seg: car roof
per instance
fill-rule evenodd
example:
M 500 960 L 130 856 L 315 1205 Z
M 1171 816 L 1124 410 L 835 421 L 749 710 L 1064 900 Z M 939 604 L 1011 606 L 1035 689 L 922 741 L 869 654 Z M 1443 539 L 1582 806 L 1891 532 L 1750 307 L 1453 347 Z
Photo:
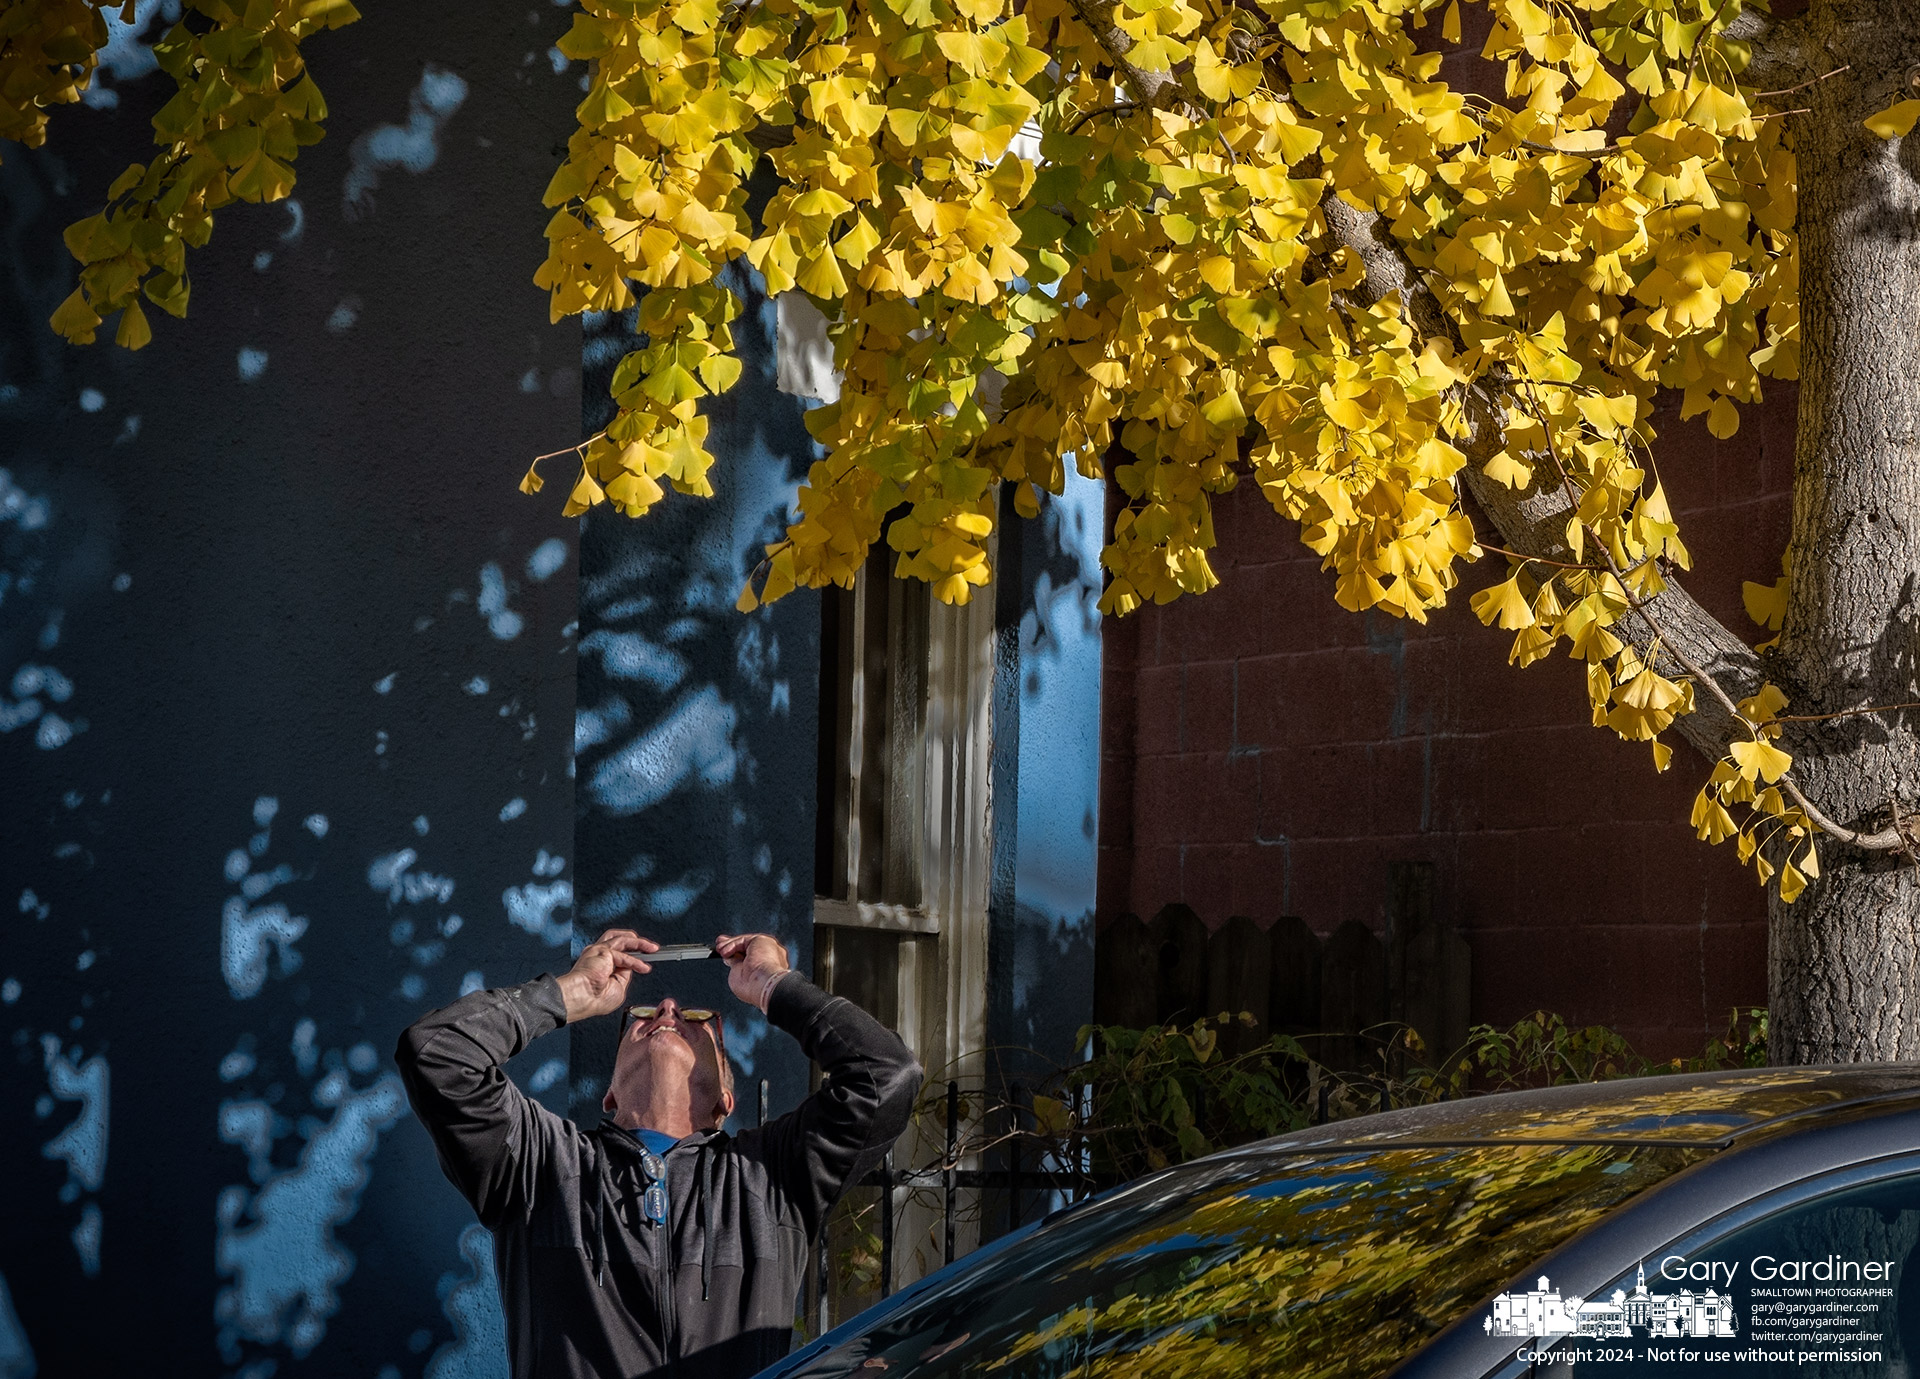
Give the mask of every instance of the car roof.
M 1641 1143 L 1724 1147 L 1743 1137 L 1787 1127 L 1786 1122 L 1811 1121 L 1849 1108 L 1896 1107 L 1920 1099 L 1920 1064 L 1859 1064 L 1838 1066 L 1743 1069 L 1706 1073 L 1672 1074 L 1486 1095 L 1381 1113 L 1302 1130 L 1234 1150 L 1230 1154 L 1292 1153 L 1435 1144 L 1516 1143 Z

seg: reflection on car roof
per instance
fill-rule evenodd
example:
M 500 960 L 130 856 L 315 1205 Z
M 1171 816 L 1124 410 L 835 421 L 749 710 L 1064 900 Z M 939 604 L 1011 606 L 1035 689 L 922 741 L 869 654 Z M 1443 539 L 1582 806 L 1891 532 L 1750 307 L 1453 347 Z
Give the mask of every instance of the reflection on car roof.
M 1808 1068 L 1744 1069 L 1711 1073 L 1665 1075 L 1476 1097 L 1401 1110 L 1294 1132 L 1229 1153 L 1259 1154 L 1436 1143 L 1651 1143 L 1681 1145 L 1718 1145 L 1793 1121 L 1878 1102 L 1920 1101 L 1920 1064 L 1875 1064 Z

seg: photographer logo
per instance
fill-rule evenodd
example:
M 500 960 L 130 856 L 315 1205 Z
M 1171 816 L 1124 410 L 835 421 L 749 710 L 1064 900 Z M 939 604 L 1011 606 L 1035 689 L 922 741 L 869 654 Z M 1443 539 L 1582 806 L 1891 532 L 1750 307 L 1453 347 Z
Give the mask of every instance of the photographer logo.
M 1542 1275 L 1532 1291 L 1503 1293 L 1497 1297 L 1483 1327 L 1491 1335 L 1526 1337 L 1578 1336 L 1585 1337 L 1630 1337 L 1638 1334 L 1658 1338 L 1734 1338 L 1737 1326 L 1733 1298 L 1710 1287 L 1700 1293 L 1685 1288 L 1676 1293 L 1649 1293 L 1643 1265 L 1632 1293 L 1617 1288 L 1608 1300 L 1563 1297 Z

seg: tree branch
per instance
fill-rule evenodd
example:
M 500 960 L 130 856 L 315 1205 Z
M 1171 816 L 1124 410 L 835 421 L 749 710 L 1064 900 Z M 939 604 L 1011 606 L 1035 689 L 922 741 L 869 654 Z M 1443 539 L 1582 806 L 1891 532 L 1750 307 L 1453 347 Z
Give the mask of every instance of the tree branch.
M 1656 640 L 1700 681 L 1694 711 L 1675 720 L 1675 728 L 1710 762 L 1724 758 L 1732 742 L 1750 740 L 1751 733 L 1733 705 L 1759 690 L 1768 678 L 1757 654 L 1695 601 L 1678 583 L 1668 577 L 1663 591 L 1652 599 L 1638 601 L 1639 619 L 1625 621 L 1614 629 L 1644 657 Z M 1468 464 L 1463 474 L 1469 493 L 1507 542 L 1525 555 L 1566 561 L 1573 556 L 1565 541 L 1565 527 L 1575 508 L 1562 489 L 1542 468 L 1528 488 L 1516 493 L 1482 473 L 1482 465 L 1498 448 L 1498 427 L 1486 427 L 1492 436 L 1476 435 L 1466 449 Z
M 1679 733 L 1712 763 L 1725 759 L 1732 743 L 1752 739 L 1752 725 L 1738 712 L 1737 701 L 1755 694 L 1769 678 L 1758 655 L 1669 577 L 1662 592 L 1650 599 L 1631 598 L 1633 616 L 1614 628 L 1644 658 L 1656 642 L 1698 682 L 1694 711 L 1674 720 Z M 1514 555 L 1562 564 L 1577 563 L 1564 535 L 1575 506 L 1561 485 L 1540 467 L 1528 488 L 1517 492 L 1484 475 L 1484 465 L 1503 443 L 1498 401 L 1483 385 L 1475 384 L 1463 399 L 1470 430 L 1461 447 L 1468 461 L 1461 473 L 1465 486 Z M 1367 272 L 1359 292 L 1371 303 L 1396 292 L 1415 325 L 1425 333 L 1460 341 L 1447 315 L 1377 213 L 1358 210 L 1330 191 L 1320 205 L 1333 240 L 1359 257 Z M 1867 850 L 1892 851 L 1905 846 L 1896 828 L 1865 834 L 1830 819 L 1786 776 L 1780 786 L 1816 827 L 1842 841 Z
M 1104 115 L 1125 113 L 1142 107 L 1132 102 L 1117 102 L 1107 105 L 1094 107 L 1081 111 L 1064 132 L 1070 136 L 1077 133 L 1080 128 L 1092 119 Z
M 1851 70 L 1851 64 L 1845 64 L 1794 86 L 1777 90 L 1760 91 L 1753 93 L 1753 99 L 1762 99 L 1778 97 L 1795 93 L 1812 87 L 1831 78 Z
M 1127 59 L 1134 41 L 1113 19 L 1118 0 L 1070 0 L 1074 12 L 1100 45 L 1136 104 L 1156 108 L 1198 107 L 1200 103 L 1184 89 L 1173 72 L 1144 70 Z

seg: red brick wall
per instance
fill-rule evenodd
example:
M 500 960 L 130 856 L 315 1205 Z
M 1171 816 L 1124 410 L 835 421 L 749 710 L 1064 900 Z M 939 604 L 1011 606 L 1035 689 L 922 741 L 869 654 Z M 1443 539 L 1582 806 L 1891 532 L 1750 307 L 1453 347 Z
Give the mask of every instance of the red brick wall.
M 1213 925 L 1236 913 L 1264 922 L 1295 913 L 1324 934 L 1351 917 L 1381 928 L 1389 861 L 1432 861 L 1438 910 L 1465 929 L 1473 949 L 1473 1019 L 1505 1023 L 1539 1007 L 1619 1029 L 1650 1055 L 1696 1052 L 1734 1005 L 1765 1002 L 1764 895 L 1731 851 L 1695 841 L 1686 816 L 1708 765 L 1675 736 L 1674 767 L 1656 776 L 1648 749 L 1590 727 L 1581 668 L 1562 654 L 1522 671 L 1505 662 L 1512 635 L 1481 627 L 1466 596 L 1506 576 L 1505 560 L 1485 558 L 1424 628 L 1377 612 L 1351 615 L 1333 601 L 1333 579 L 1249 483 L 1217 504 L 1216 590 L 1105 625 L 1098 920 L 1184 900 Z M 1790 523 L 1793 389 L 1780 385 L 1725 443 L 1669 412 L 1658 420 L 1664 481 L 1695 563 L 1686 587 L 1740 636 L 1762 637 L 1741 611 L 1740 582 L 1774 580 Z

